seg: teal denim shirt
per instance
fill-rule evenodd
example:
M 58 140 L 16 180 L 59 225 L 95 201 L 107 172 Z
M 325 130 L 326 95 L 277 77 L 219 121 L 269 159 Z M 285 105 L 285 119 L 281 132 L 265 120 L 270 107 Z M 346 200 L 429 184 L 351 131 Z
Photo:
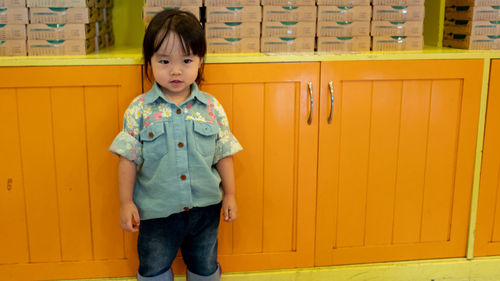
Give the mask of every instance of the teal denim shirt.
M 129 106 L 124 115 L 123 129 L 116 137 L 110 147 L 111 152 L 135 162 L 137 166 L 137 176 L 134 188 L 133 199 L 138 208 L 141 220 L 165 217 L 195 207 L 202 207 L 212 205 L 220 202 L 222 198 L 222 192 L 220 186 L 220 177 L 214 165 L 221 159 L 234 154 L 243 148 L 230 131 L 227 118 L 222 106 L 215 98 L 199 90 L 195 82 L 191 87 L 191 93 L 187 100 L 178 106 L 165 97 L 156 82 L 150 91 L 135 98 Z

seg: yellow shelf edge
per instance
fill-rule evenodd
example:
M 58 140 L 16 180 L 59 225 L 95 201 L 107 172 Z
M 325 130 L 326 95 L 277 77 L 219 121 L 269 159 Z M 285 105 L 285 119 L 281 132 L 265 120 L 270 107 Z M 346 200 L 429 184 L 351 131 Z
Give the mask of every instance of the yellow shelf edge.
M 339 61 L 380 60 L 419 60 L 423 59 L 427 60 L 438 59 L 491 59 L 500 58 L 500 50 L 466 50 L 426 46 L 423 50 L 415 51 L 399 51 L 347 53 L 315 53 L 295 54 L 273 53 L 275 54 L 257 53 L 235 54 L 207 54 L 205 61 L 207 64 L 226 63 L 262 63 L 285 62 L 306 62 Z M 100 65 L 139 65 L 143 63 L 141 49 L 139 48 L 116 47 L 98 53 L 94 53 L 84 56 L 38 56 L 31 57 L 27 56 L 23 57 L 0 57 L 0 67 L 17 66 L 37 66 Z

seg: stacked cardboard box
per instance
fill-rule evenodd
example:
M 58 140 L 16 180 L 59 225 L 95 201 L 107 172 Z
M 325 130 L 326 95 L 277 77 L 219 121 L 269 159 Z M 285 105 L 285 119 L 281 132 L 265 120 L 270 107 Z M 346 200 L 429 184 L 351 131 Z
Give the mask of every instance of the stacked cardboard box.
M 206 20 L 205 29 L 207 40 L 207 51 L 210 53 L 250 53 L 259 52 L 260 46 L 260 24 L 262 20 L 262 9 L 259 0 L 205 0 L 206 12 Z
M 26 25 L 28 22 L 28 12 L 25 0 L 0 0 L 0 56 L 26 56 Z
M 335 52 L 370 51 L 370 24 L 372 9 L 370 5 L 370 0 L 318 0 L 317 49 L 318 52 Z
M 261 41 L 261 52 L 302 52 L 313 53 L 315 48 L 315 34 L 317 9 L 315 5 L 315 0 L 262 0 L 263 10 L 262 36 Z
M 99 0 L 27 0 L 30 16 L 30 23 L 27 27 L 28 43 L 28 53 L 31 56 L 44 55 L 82 55 L 111 46 L 114 42 L 112 23 L 112 11 L 113 1 Z
M 376 51 L 409 50 L 421 50 L 423 47 L 423 22 L 425 14 L 424 0 L 373 0 L 373 18 L 371 31 L 372 39 L 372 50 Z
M 160 12 L 164 10 L 171 9 L 187 11 L 193 13 L 201 22 L 201 15 L 200 10 L 202 6 L 202 0 L 146 0 L 143 9 L 143 19 L 146 26 L 147 26 L 153 17 Z
M 448 47 L 468 49 L 500 49 L 500 0 L 446 0 L 445 21 L 443 43 L 443 47 Z

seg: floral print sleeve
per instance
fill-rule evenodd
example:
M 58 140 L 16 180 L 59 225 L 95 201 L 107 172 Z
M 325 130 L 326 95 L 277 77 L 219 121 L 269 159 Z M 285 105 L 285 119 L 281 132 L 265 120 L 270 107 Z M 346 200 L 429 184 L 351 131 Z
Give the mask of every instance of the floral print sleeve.
M 119 156 L 122 156 L 134 162 L 139 166 L 143 163 L 142 150 L 142 146 L 139 140 L 140 125 L 142 122 L 142 102 L 145 98 L 143 96 L 139 96 L 129 106 L 124 115 L 123 129 L 115 138 L 109 149 L 111 152 Z
M 214 164 L 218 162 L 221 159 L 228 156 L 233 155 L 243 149 L 239 142 L 233 135 L 230 130 L 228 120 L 225 112 L 221 104 L 214 98 L 213 108 L 217 114 L 217 122 L 219 126 L 219 132 L 217 140 L 215 153 L 214 160 Z

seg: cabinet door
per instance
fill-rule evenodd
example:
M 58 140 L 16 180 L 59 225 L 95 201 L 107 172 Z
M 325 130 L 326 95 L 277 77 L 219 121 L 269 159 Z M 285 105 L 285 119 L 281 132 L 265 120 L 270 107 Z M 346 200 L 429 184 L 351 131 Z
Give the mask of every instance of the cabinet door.
M 141 66 L 106 66 L 90 67 L 34 67 L 0 68 L 0 108 L 2 139 L 1 152 L 8 157 L 0 163 L 0 209 L 7 222 L 6 227 L 1 227 L 0 276 L 12 280 L 52 279 L 65 279 L 133 275 L 136 269 L 135 237 L 123 234 L 118 221 L 119 209 L 118 190 L 116 178 L 117 158 L 108 152 L 108 147 L 121 126 L 120 115 L 133 97 L 141 92 Z
M 312 266 L 314 259 L 315 191 L 317 156 L 318 104 L 319 63 L 292 63 L 288 64 L 210 64 L 205 67 L 206 82 L 202 85 L 203 90 L 215 96 L 225 108 L 233 133 L 245 149 L 234 156 L 237 199 L 239 210 L 237 220 L 230 225 L 221 221 L 219 247 L 220 260 L 224 271 L 237 271 L 305 267 Z M 313 107 L 311 112 L 308 82 L 313 82 Z M 312 123 L 308 124 L 309 113 L 312 115 Z
M 491 66 L 489 92 L 488 99 L 486 123 L 481 175 L 478 212 L 476 233 L 475 246 L 475 256 L 500 255 L 500 145 L 500 64 L 500 60 L 493 60 Z
M 316 265 L 349 264 L 357 263 L 465 256 L 476 141 L 482 74 L 482 60 L 422 60 L 418 61 L 375 61 L 322 63 L 321 70 L 320 123 L 318 173 L 318 204 L 316 242 Z M 332 111 L 328 81 L 332 81 L 334 102 L 331 122 L 327 122 Z

